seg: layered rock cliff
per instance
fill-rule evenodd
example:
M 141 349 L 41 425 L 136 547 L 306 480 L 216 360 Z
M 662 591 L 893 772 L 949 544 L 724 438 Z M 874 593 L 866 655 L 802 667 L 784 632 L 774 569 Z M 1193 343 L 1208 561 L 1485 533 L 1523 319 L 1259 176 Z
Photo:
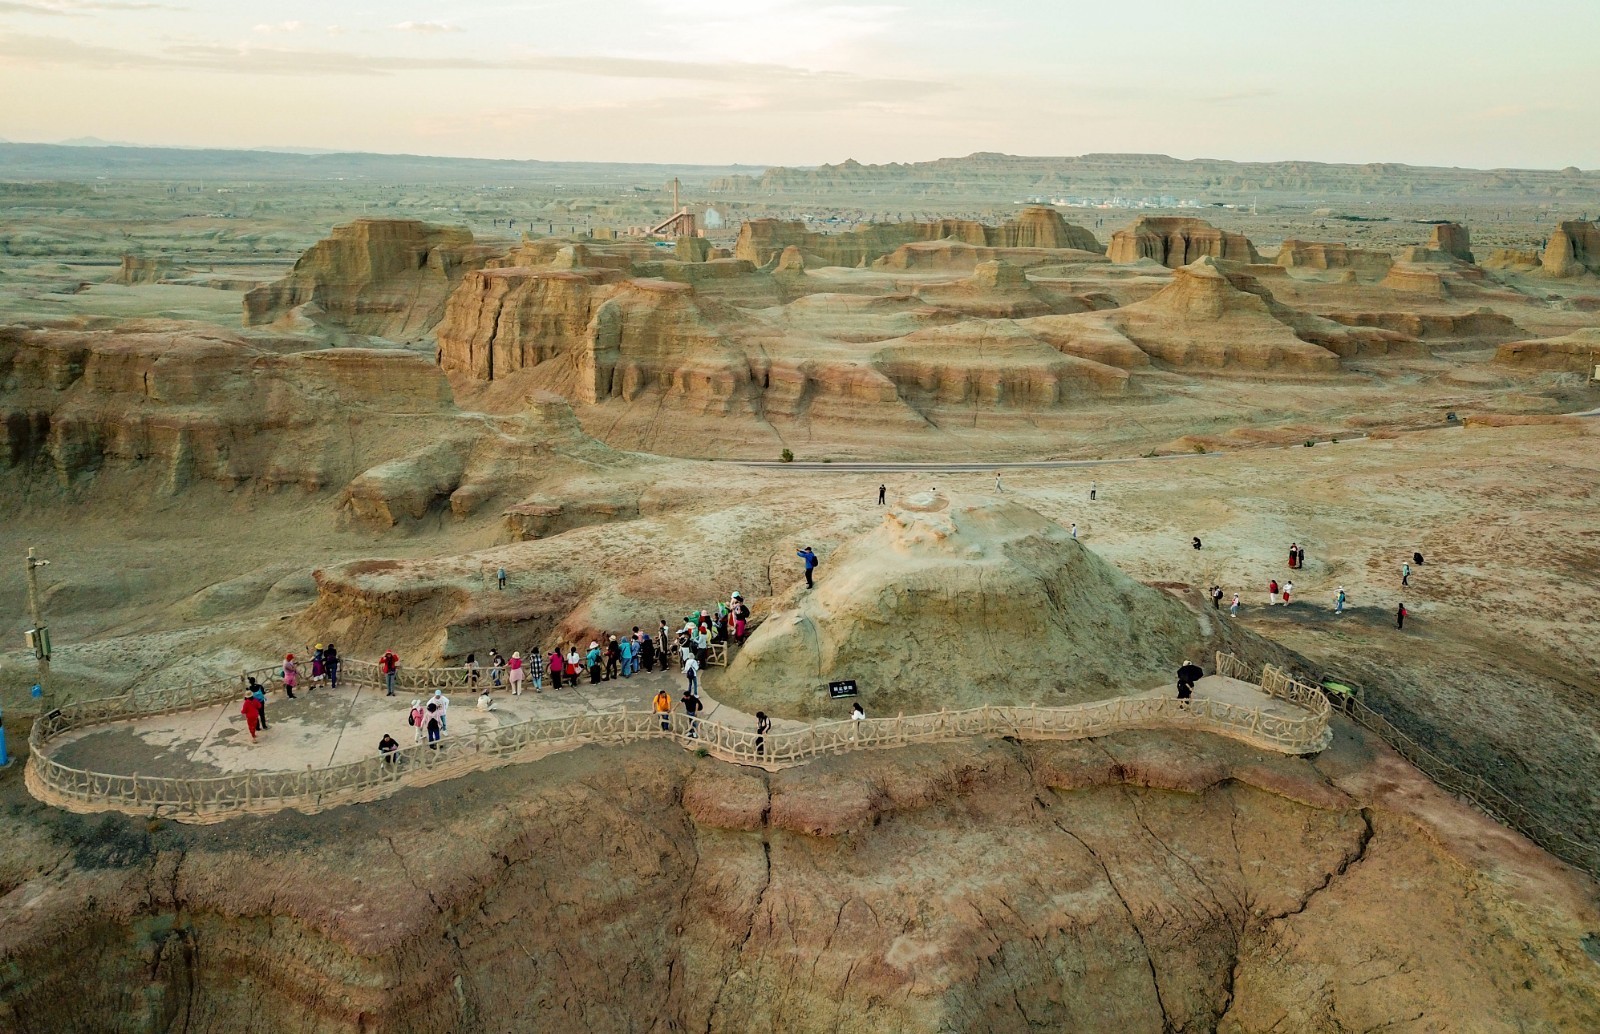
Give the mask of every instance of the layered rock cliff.
M 17 1032 L 115 1030 L 214 1032 L 267 1028 L 326 1032 L 760 1030 L 856 1034 L 945 1030 L 1114 1032 L 1423 1029 L 1580 1031 L 1600 1026 L 1600 969 L 1583 949 L 1599 924 L 1592 885 L 1435 789 L 1387 750 L 1349 729 L 1317 760 L 1283 759 L 1207 737 L 1135 732 L 1082 743 L 970 741 L 849 755 L 770 775 L 726 765 L 661 744 L 580 750 L 309 817 L 291 812 L 197 828 L 123 815 L 86 820 L 7 797 L 8 833 L 0 860 L 0 1025 Z
M 1551 236 L 1542 255 L 1541 263 L 1544 274 L 1558 278 L 1574 277 L 1588 273 L 1600 273 L 1600 222 L 1568 221 L 1559 224 Z
M 413 340 L 426 336 L 442 318 L 446 299 L 466 271 L 482 267 L 496 252 L 475 244 L 469 230 L 407 220 L 362 219 L 333 229 L 333 233 L 303 254 L 287 277 L 251 290 L 244 296 L 244 320 L 246 327 L 273 323 L 296 315 L 354 333 L 398 340 Z
M 1147 258 L 1174 269 L 1207 257 L 1254 264 L 1262 261 L 1251 241 L 1242 235 L 1222 230 L 1198 218 L 1180 217 L 1139 217 L 1132 226 L 1119 230 L 1113 236 L 1106 255 L 1114 263 L 1131 263 Z
M 1358 275 L 1380 279 L 1389 269 L 1393 261 L 1389 253 L 1352 248 L 1345 244 L 1292 240 L 1285 240 L 1273 262 L 1288 269 L 1336 270 L 1353 269 Z
M 1090 231 L 1065 222 L 1057 210 L 1044 206 L 1029 206 L 1014 219 L 993 227 L 973 220 L 945 219 L 927 222 L 877 223 L 835 234 L 807 230 L 803 222 L 768 219 L 749 220 L 742 224 L 734 255 L 762 267 L 778 257 L 786 247 L 797 247 L 814 265 L 847 266 L 869 265 L 905 244 L 948 239 L 976 247 L 1069 249 L 1099 254 L 1105 251 Z

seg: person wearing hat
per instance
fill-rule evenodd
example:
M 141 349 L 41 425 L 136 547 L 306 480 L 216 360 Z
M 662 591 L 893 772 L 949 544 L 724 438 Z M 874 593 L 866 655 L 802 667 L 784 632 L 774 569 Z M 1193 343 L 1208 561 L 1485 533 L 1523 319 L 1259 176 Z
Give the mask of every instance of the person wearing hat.
M 294 690 L 298 683 L 299 674 L 294 654 L 290 653 L 286 655 L 282 669 L 282 679 L 287 698 L 295 698 Z
M 258 728 L 261 722 L 261 706 L 253 692 L 247 689 L 244 694 L 241 713 L 244 717 L 252 742 L 256 741 Z
M 1203 669 L 1188 660 L 1177 671 L 1177 697 L 1181 700 L 1186 700 L 1190 698 L 1195 685 L 1204 675 Z
M 818 563 L 818 558 L 810 546 L 806 546 L 797 551 L 797 556 L 801 558 L 804 564 L 804 572 L 807 588 L 814 588 L 814 570 Z
M 589 672 L 591 685 L 598 685 L 601 681 L 603 655 L 598 641 L 592 640 L 585 659 Z
M 414 742 L 421 742 L 424 737 L 426 726 L 427 716 L 420 698 L 413 700 L 408 717 L 408 723 L 413 726 L 415 731 Z
M 311 682 L 313 686 L 319 685 L 325 677 L 325 661 L 324 644 L 318 643 L 315 647 L 311 662 Z
M 447 733 L 447 714 L 450 700 L 443 693 L 441 689 L 435 689 L 430 705 L 436 705 L 440 734 Z
M 524 667 L 520 652 L 514 651 L 507 664 L 510 687 L 513 696 L 520 696 L 522 691 L 522 684 L 524 677 Z

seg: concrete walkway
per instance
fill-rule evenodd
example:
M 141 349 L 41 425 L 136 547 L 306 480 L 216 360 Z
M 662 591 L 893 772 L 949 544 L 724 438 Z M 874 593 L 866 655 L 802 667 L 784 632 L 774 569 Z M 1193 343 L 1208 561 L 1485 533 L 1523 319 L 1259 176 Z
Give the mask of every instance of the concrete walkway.
M 416 731 L 405 722 L 414 695 L 385 696 L 380 688 L 346 686 L 339 689 L 301 689 L 292 701 L 278 691 L 268 694 L 267 727 L 252 743 L 236 700 L 188 711 L 67 731 L 50 744 L 49 755 L 63 765 L 112 774 L 197 778 L 253 771 L 292 771 L 341 764 L 376 756 L 378 742 L 386 732 L 406 747 L 416 741 Z M 579 686 L 512 696 L 506 688 L 492 692 L 494 710 L 478 711 L 475 696 L 460 692 L 450 697 L 447 738 L 535 719 L 568 717 L 591 712 L 648 710 L 657 690 L 666 687 L 676 710 L 686 683 L 680 673 L 659 671 L 590 685 L 586 678 Z M 1198 683 L 1195 696 L 1220 700 L 1288 718 L 1305 714 L 1289 703 L 1268 696 L 1252 684 L 1210 675 Z M 720 704 L 703 688 L 703 719 L 738 729 L 754 730 L 754 716 Z M 774 732 L 805 729 L 809 723 L 776 718 Z M 1134 696 L 1173 696 L 1176 690 L 1165 685 Z

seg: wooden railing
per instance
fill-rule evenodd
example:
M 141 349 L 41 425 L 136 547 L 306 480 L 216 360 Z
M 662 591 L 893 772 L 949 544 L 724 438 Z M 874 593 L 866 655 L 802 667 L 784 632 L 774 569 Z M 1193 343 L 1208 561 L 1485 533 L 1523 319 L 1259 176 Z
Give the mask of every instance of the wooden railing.
M 758 737 L 754 732 L 671 712 L 663 729 L 660 716 L 650 712 L 615 711 L 527 721 L 402 748 L 391 755 L 303 771 L 253 772 L 201 778 L 111 774 L 73 768 L 49 757 L 49 741 L 69 731 L 91 725 L 174 710 L 180 698 L 195 703 L 217 699 L 218 683 L 135 700 L 133 694 L 65 706 L 38 719 L 31 732 L 28 783 L 42 799 L 90 809 L 141 812 L 164 809 L 197 816 L 292 808 L 313 809 L 378 796 L 399 784 L 427 782 L 481 768 L 535 749 L 568 749 L 590 743 L 622 744 L 661 738 L 725 761 L 777 769 L 829 755 L 978 736 L 1007 736 L 1023 739 L 1076 739 L 1128 729 L 1156 727 L 1192 728 L 1225 735 L 1289 754 L 1315 753 L 1326 747 L 1331 737 L 1328 703 L 1321 693 L 1270 667 L 1263 675 L 1263 686 L 1270 694 L 1307 708 L 1290 717 L 1206 697 L 1180 701 L 1172 696 L 1115 698 L 1067 707 L 989 705 L 971 709 L 886 718 L 830 722 Z M 225 698 L 238 692 L 239 680 L 226 680 Z M 138 703 L 158 706 L 153 710 L 134 710 Z

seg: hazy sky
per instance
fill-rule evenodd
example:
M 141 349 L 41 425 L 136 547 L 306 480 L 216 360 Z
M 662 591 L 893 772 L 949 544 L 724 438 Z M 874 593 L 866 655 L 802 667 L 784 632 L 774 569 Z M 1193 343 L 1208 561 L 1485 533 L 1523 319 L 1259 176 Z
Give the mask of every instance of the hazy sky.
M 543 2 L 284 0 L 271 4 L 225 0 L 0 0 L 0 138 L 41 142 L 86 136 L 144 143 L 223 146 L 283 145 L 487 157 L 768 164 L 910 161 L 988 150 L 1027 154 L 1133 151 L 1252 160 L 1390 161 L 1471 166 L 1600 167 L 1600 90 L 1595 89 L 1600 0 L 1244 0 L 803 2 L 788 0 L 549 0 Z

